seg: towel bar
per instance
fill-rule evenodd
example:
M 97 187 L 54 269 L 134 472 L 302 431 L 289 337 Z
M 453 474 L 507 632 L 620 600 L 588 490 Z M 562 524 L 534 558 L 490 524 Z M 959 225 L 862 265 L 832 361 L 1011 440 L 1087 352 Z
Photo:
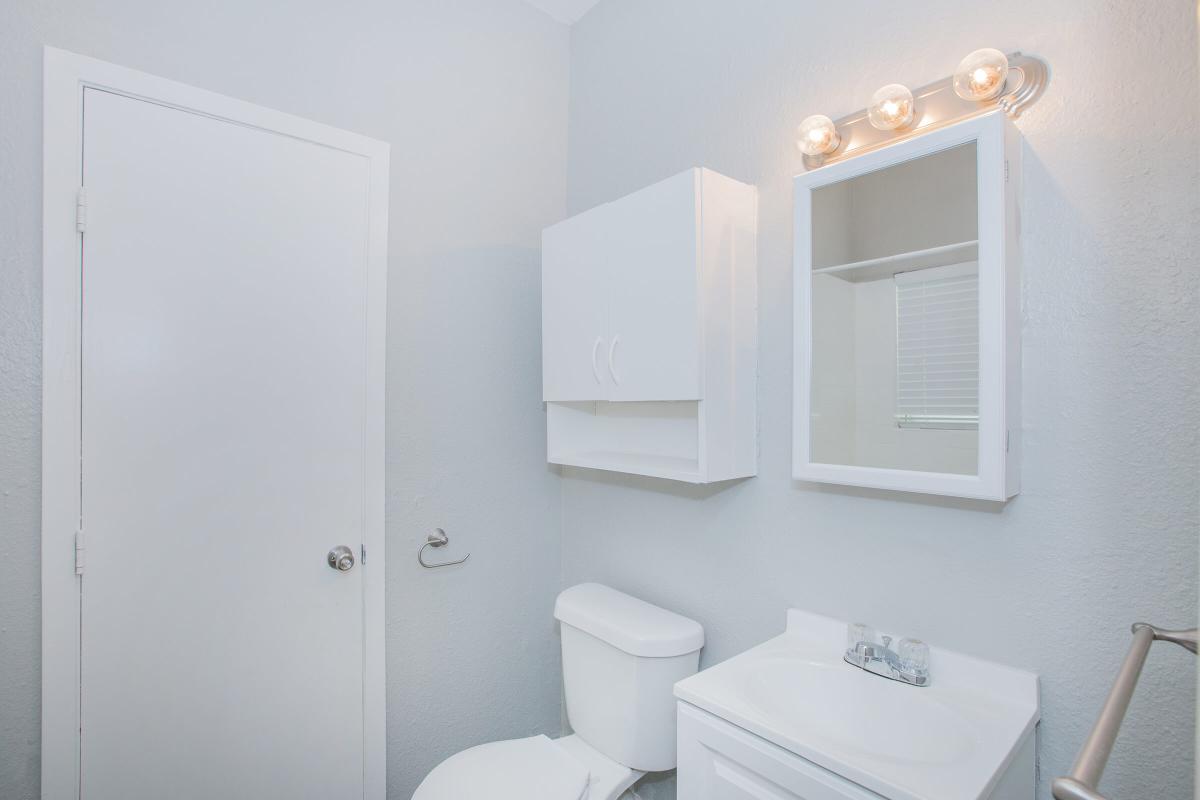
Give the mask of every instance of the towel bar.
M 1132 626 L 1133 642 L 1116 678 L 1095 725 L 1080 751 L 1069 775 L 1055 779 L 1052 784 L 1052 792 L 1055 800 L 1107 800 L 1098 791 L 1097 787 L 1118 733 L 1151 645 L 1156 640 L 1173 642 L 1196 654 L 1197 650 L 1197 629 L 1176 631 L 1160 629 L 1146 623 L 1136 623 Z

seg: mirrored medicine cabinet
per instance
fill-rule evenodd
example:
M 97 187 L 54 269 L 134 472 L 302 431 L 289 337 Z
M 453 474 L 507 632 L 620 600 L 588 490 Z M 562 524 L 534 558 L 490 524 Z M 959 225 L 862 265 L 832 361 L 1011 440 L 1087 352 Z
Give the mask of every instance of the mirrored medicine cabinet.
M 1019 270 L 1017 191 L 1019 137 L 1005 115 L 994 111 L 820 168 L 795 178 L 794 418 L 793 473 L 798 480 L 1003 501 L 1017 493 L 1020 421 Z

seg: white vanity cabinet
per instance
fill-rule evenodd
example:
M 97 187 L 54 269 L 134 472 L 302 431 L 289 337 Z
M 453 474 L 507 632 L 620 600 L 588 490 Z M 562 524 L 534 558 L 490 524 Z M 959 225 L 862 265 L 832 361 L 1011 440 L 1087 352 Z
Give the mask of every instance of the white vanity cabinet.
M 693 800 L 925 800 L 899 788 L 895 794 L 879 794 L 791 752 L 689 704 L 681 702 L 678 706 L 678 797 Z M 986 800 L 1033 800 L 1035 793 L 1035 736 L 1027 735 L 1018 751 L 986 795 Z
M 687 703 L 678 703 L 678 757 L 677 790 L 679 797 L 691 800 L 881 800 L 881 796 Z
M 698 167 L 568 219 L 543 231 L 542 283 L 543 397 L 547 404 L 549 462 L 704 483 L 756 474 L 756 189 L 711 171 Z

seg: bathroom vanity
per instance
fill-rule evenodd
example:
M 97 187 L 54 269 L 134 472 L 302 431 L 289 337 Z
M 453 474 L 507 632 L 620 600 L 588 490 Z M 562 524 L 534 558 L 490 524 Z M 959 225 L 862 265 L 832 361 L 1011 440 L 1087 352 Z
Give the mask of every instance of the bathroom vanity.
M 844 661 L 846 623 L 792 609 L 785 634 L 675 684 L 678 707 L 678 794 L 692 800 L 1029 800 L 1035 793 L 1035 728 L 1040 716 L 1037 675 L 934 647 L 930 649 L 930 682 L 923 687 L 877 676 Z

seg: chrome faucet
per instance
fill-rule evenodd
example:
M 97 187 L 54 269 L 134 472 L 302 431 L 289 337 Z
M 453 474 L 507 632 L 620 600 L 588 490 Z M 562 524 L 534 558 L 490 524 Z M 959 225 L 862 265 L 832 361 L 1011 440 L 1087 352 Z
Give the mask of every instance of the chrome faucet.
M 848 646 L 844 656 L 845 662 L 871 673 L 918 687 L 928 686 L 930 680 L 929 665 L 929 648 L 924 642 L 914 639 L 902 639 L 898 647 L 899 652 L 890 648 L 892 636 L 881 636 L 882 643 L 875 641 L 874 632 L 866 625 L 856 624 L 849 627 L 847 641 Z

